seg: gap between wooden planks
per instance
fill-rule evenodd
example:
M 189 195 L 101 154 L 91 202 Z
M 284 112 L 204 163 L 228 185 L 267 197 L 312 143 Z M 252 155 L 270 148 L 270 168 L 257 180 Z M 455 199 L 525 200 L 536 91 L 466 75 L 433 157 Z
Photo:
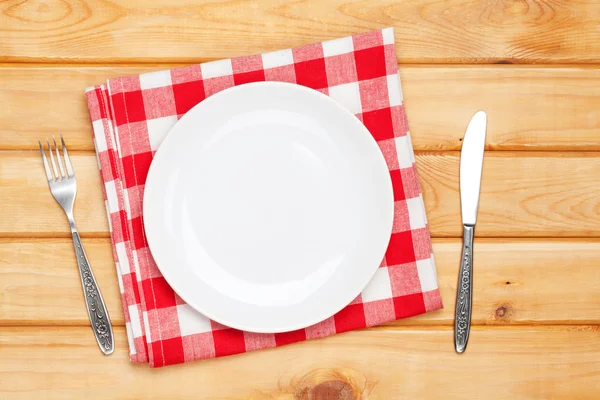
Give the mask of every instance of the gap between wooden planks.
M 116 351 L 109 359 L 101 356 L 88 327 L 0 327 L 0 391 L 5 399 L 29 398 L 70 399 L 123 398 L 195 398 L 200 395 L 213 399 L 251 399 L 258 400 L 318 398 L 369 399 L 395 399 L 401 392 L 402 398 L 495 399 L 574 398 L 596 400 L 600 391 L 600 330 L 593 326 L 574 327 L 527 327 L 505 329 L 478 327 L 472 328 L 468 352 L 459 356 L 454 353 L 451 328 L 402 328 L 353 331 L 325 339 L 308 341 L 278 348 L 157 369 L 128 363 L 127 344 L 123 327 L 116 328 Z M 326 397 L 326 392 L 337 396 Z M 308 393 L 313 397 L 302 397 Z
M 600 237 L 600 215 L 598 211 L 597 178 L 600 171 L 600 152 L 487 152 L 484 162 L 483 178 L 476 236 L 481 237 Z M 0 221 L 0 237 L 68 237 L 70 231 L 62 211 L 49 193 L 42 166 L 39 151 L 0 151 L 0 196 L 3 200 L 4 216 Z M 417 152 L 416 161 L 430 229 L 434 237 L 461 237 L 459 182 L 459 152 Z M 79 229 L 83 237 L 108 237 L 107 221 L 96 157 L 93 152 L 73 152 L 72 159 L 78 182 L 78 196 L 75 206 L 75 214 Z
M 460 150 L 465 129 L 473 113 L 480 109 L 486 110 L 489 118 L 486 141 L 488 150 L 600 150 L 600 113 L 597 102 L 600 97 L 600 67 L 496 66 L 448 66 L 400 65 L 400 74 L 414 150 Z M 4 64 L 0 69 L 0 149 L 7 150 L 36 149 L 38 139 L 63 132 L 70 150 L 93 150 L 91 126 L 84 93 L 86 87 L 102 83 L 108 78 L 172 68 L 174 64 L 125 66 L 65 66 L 49 65 L 42 67 L 32 64 L 21 65 Z
M 600 239 L 477 239 L 475 246 L 476 260 L 473 325 L 599 324 L 600 318 Z M 0 312 L 0 325 L 90 325 L 84 306 L 81 287 L 74 259 L 72 242 L 68 239 L 0 239 L 0 293 L 2 297 Z M 434 250 L 440 289 L 446 307 L 440 311 L 394 322 L 393 326 L 453 325 L 454 303 L 461 246 L 461 239 L 434 239 Z M 108 307 L 114 325 L 124 325 L 121 302 L 109 239 L 85 239 L 84 244 Z
M 51 6 L 28 2 L 1 2 L 0 7 L 0 61 L 21 62 L 150 62 L 168 59 L 174 62 L 197 62 L 276 50 L 337 38 L 391 26 L 395 27 L 395 35 L 399 61 L 404 62 L 452 63 L 485 63 L 502 62 L 525 63 L 596 63 L 600 61 L 597 22 L 600 18 L 600 4 L 594 0 L 562 1 L 528 1 L 416 0 L 412 1 L 380 0 L 361 1 L 339 0 L 322 1 L 268 0 L 235 1 L 187 0 L 124 1 L 64 0 Z

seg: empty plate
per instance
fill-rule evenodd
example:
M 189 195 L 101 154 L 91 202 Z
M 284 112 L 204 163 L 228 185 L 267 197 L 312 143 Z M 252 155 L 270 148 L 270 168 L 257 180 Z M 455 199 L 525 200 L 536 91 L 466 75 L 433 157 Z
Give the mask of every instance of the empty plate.
M 356 117 L 324 94 L 298 85 L 275 82 L 262 82 L 238 86 L 218 93 L 198 104 L 178 121 L 161 145 L 154 158 L 146 181 L 143 210 L 146 235 L 153 257 L 166 280 L 189 305 L 213 320 L 234 328 L 256 332 L 281 332 L 303 328 L 330 317 L 356 298 L 372 277 L 383 259 L 391 234 L 394 205 L 391 180 L 383 155 L 369 132 Z

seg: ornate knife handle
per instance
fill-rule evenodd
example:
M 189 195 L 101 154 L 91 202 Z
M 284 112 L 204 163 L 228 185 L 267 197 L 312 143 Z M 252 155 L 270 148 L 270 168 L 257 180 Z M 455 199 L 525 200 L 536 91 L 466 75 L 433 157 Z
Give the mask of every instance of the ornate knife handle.
M 461 262 L 457 289 L 457 293 L 455 315 L 455 348 L 457 353 L 462 353 L 465 351 L 469 337 L 472 310 L 473 276 L 473 250 L 474 226 L 469 226 L 465 225 L 463 232 L 463 245 Z
M 114 350 L 114 337 L 112 328 L 107 309 L 90 266 L 79 235 L 77 231 L 73 231 L 72 234 L 84 295 L 88 313 L 93 331 L 96 339 L 101 350 L 105 355 L 111 354 Z

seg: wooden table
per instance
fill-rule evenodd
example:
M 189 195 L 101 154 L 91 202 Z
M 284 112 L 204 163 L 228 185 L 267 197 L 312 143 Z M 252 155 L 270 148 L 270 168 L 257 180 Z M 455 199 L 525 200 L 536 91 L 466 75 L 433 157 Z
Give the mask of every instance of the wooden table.
M 600 68 L 600 2 L 593 0 L 307 0 L 303 1 L 181 0 L 4 0 L 0 6 L 0 192 L 0 399 L 148 399 L 152 398 L 269 399 L 576 399 L 600 399 Z M 259 352 L 155 370 L 128 363 L 127 342 L 83 88 L 111 77 L 290 47 L 372 30 L 394 25 L 406 105 L 434 246 L 445 310 L 379 327 Z M 116 351 L 111 357 L 102 357 L 90 332 L 66 219 L 46 187 L 36 139 L 63 132 L 71 150 L 80 186 L 75 210 L 85 245 L 115 323 Z M 460 142 L 470 117 L 478 108 L 488 111 L 489 125 L 475 253 L 474 325 L 467 353 L 459 356 L 453 351 L 453 311 L 461 242 L 458 178 Z

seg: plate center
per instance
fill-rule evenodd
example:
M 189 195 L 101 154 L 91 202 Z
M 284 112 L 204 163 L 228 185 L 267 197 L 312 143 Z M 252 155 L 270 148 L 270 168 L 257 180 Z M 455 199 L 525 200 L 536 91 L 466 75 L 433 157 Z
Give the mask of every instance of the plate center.
M 196 243 L 214 263 L 210 265 L 196 265 L 195 271 L 205 282 L 217 279 L 216 273 L 252 284 L 278 284 L 304 280 L 309 287 L 328 277 L 330 272 L 343 260 L 343 249 L 350 239 L 349 219 L 345 211 L 353 196 L 346 180 L 341 179 L 345 165 L 336 147 L 317 122 L 303 115 L 280 110 L 267 110 L 256 113 L 238 115 L 216 131 L 189 168 L 184 181 L 193 182 L 182 203 L 182 218 L 190 221 L 189 228 L 196 239 Z

